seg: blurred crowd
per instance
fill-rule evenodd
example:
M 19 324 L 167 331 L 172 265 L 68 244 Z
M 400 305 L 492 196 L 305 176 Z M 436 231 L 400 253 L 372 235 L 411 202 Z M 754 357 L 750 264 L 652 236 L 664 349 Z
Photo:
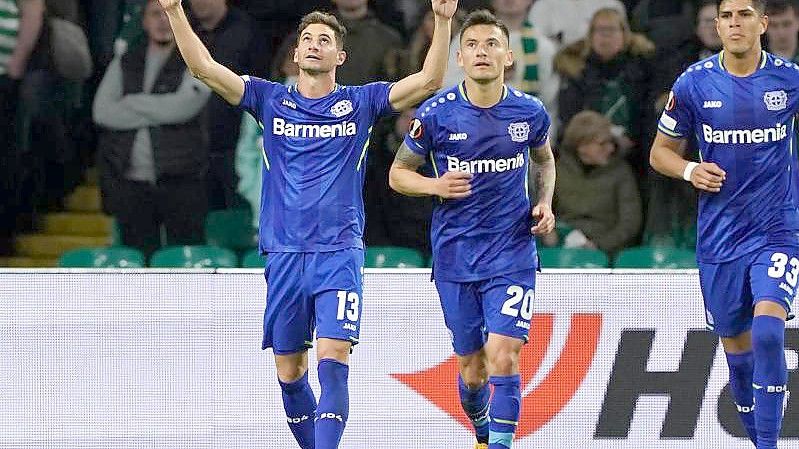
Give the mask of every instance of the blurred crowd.
M 225 103 L 189 75 L 174 44 L 169 24 L 156 0 L 0 0 L 0 255 L 12 253 L 13 236 L 37 229 L 43 214 L 64 209 L 64 198 L 79 184 L 90 167 L 98 172 L 103 211 L 115 218 L 122 243 L 148 254 L 165 245 L 202 243 L 205 214 L 220 209 L 250 209 L 257 217 L 260 191 L 261 129 L 252 118 Z M 716 1 L 698 0 L 460 0 L 461 14 L 480 7 L 490 8 L 508 26 L 515 62 L 506 77 L 508 84 L 542 99 L 554 121 L 551 136 L 558 160 L 558 176 L 554 207 L 560 225 L 540 244 L 601 249 L 611 256 L 630 246 L 655 243 L 691 246 L 695 231 L 696 197 L 690 184 L 656 175 L 648 166 L 648 150 L 672 82 L 688 65 L 720 50 L 721 43 L 715 31 Z M 347 61 L 338 72 L 339 84 L 355 84 L 398 79 L 420 69 L 434 29 L 428 0 L 186 0 L 195 29 L 216 60 L 236 72 L 293 84 L 299 71 L 292 60 L 296 26 L 301 16 L 315 9 L 333 11 L 349 31 L 346 41 Z M 429 219 L 433 205 L 432 198 L 405 198 L 388 188 L 387 172 L 413 114 L 412 110 L 383 121 L 372 135 L 366 178 L 367 245 L 403 246 L 429 253 Z M 770 27 L 765 38 L 768 50 L 789 60 L 799 60 L 799 7 L 790 0 L 769 0 Z M 456 59 L 458 23 L 454 25 L 447 88 L 463 79 Z M 696 147 L 689 142 L 683 150 L 690 155 Z

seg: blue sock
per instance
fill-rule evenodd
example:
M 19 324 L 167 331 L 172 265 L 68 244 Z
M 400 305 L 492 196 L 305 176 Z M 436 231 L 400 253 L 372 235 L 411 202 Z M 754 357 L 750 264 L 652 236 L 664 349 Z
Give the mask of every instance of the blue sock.
M 308 375 L 307 372 L 299 379 L 290 383 L 279 382 L 282 389 L 282 397 L 289 427 L 299 445 L 303 449 L 314 449 L 314 413 L 317 405 L 315 396 L 308 382 Z
M 508 376 L 491 376 L 489 382 L 494 388 L 493 396 L 490 405 L 490 420 L 489 449 L 510 449 L 519 419 L 521 402 L 520 381 L 520 374 Z
M 739 415 L 744 427 L 752 442 L 756 444 L 757 440 L 757 434 L 755 422 L 754 407 L 754 393 L 752 388 L 754 364 L 754 358 L 752 350 L 747 352 L 738 354 L 725 353 L 729 369 L 729 384 Z
M 489 433 L 489 413 L 490 389 L 487 383 L 482 386 L 471 390 L 463 381 L 462 377 L 459 374 L 458 381 L 459 393 L 462 407 L 475 429 L 477 441 L 480 443 L 488 443 Z
M 775 317 L 762 315 L 754 317 L 752 328 L 752 343 L 755 361 L 753 378 L 755 402 L 755 419 L 757 427 L 757 449 L 776 449 L 781 427 L 783 415 L 783 405 L 787 383 L 787 367 L 784 352 L 784 321 Z
M 349 406 L 348 387 L 348 378 L 349 366 L 333 359 L 322 359 L 318 365 L 318 374 L 321 387 L 321 394 L 318 406 L 316 410 L 315 435 L 316 449 L 337 449 L 348 417 Z

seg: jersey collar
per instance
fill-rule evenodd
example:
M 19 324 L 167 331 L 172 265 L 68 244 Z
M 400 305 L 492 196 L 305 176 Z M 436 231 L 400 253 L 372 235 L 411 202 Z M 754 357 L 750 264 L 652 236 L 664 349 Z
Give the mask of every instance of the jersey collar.
M 465 81 L 462 81 L 458 86 L 458 91 L 463 101 L 474 107 L 478 107 L 473 104 L 469 99 L 465 87 Z M 503 92 L 500 100 L 497 104 L 501 103 L 503 101 L 508 97 L 509 91 L 507 86 L 503 84 Z
M 762 69 L 766 66 L 767 60 L 767 54 L 765 50 L 761 50 L 760 62 L 757 69 Z M 724 64 L 724 49 L 718 55 L 718 63 L 720 68 L 726 72 L 727 70 Z

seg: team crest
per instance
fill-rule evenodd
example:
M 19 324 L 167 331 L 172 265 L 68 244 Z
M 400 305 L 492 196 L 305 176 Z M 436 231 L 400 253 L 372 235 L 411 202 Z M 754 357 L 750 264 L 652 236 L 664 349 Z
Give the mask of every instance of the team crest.
M 769 111 L 779 111 L 783 110 L 787 108 L 787 99 L 788 101 L 787 93 L 783 90 L 776 91 L 769 91 L 764 94 L 764 101 Z
M 508 131 L 512 139 L 512 141 L 521 143 L 525 142 L 529 139 L 530 127 L 527 122 L 520 122 L 518 123 L 511 123 L 508 128 Z
M 414 118 L 410 124 L 408 133 L 412 139 L 419 139 L 423 134 L 423 126 L 422 122 L 418 119 Z
M 345 116 L 353 111 L 353 106 L 351 101 L 347 100 L 343 100 L 336 103 L 331 109 L 331 113 L 337 118 Z

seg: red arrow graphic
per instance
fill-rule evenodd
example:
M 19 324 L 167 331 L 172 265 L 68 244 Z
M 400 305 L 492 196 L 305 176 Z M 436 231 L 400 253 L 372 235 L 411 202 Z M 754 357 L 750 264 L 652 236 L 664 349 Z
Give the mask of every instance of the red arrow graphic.
M 568 336 L 562 352 L 552 369 L 538 386 L 523 399 L 520 424 L 517 429 L 516 438 L 522 438 L 533 433 L 556 416 L 572 398 L 586 376 L 596 350 L 601 332 L 602 318 L 601 314 L 574 314 L 572 318 Z M 392 374 L 392 376 L 430 401 L 465 427 L 471 430 L 471 424 L 461 409 L 457 386 L 457 357 L 452 356 L 440 364 L 422 371 L 406 374 Z M 523 347 L 521 357 L 521 365 L 522 391 L 539 369 L 551 340 L 554 320 L 554 314 L 536 314 L 532 320 L 530 343 Z

